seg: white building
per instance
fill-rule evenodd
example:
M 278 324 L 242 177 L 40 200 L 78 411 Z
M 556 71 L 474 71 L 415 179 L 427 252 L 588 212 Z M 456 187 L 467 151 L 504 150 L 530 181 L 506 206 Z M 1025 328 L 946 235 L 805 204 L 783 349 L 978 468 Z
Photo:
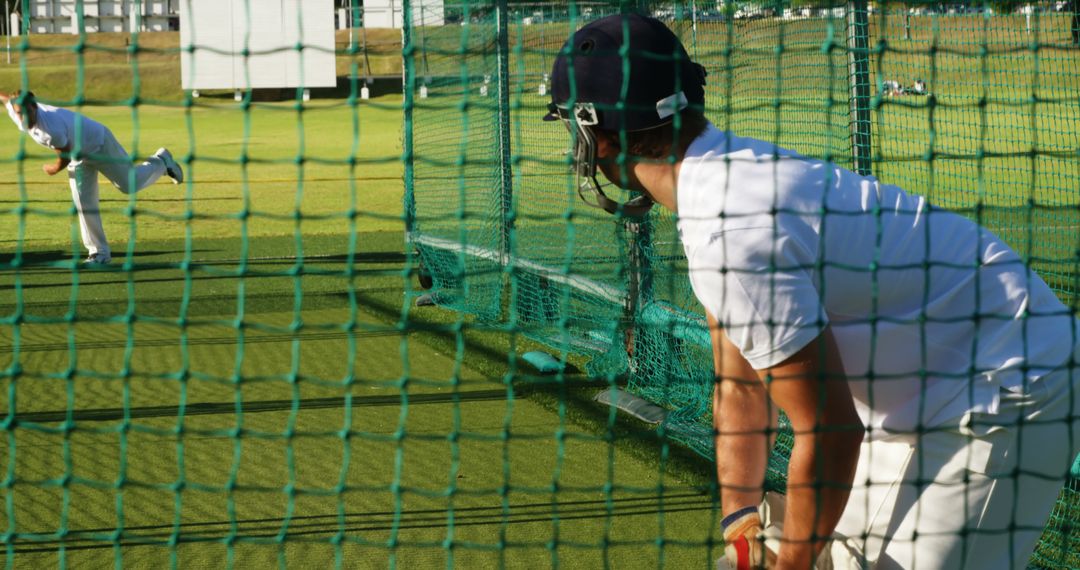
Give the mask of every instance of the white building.
M 408 0 L 342 0 L 339 3 L 339 27 L 347 27 L 341 22 L 349 22 L 353 21 L 348 15 L 348 11 L 353 5 L 362 4 L 362 21 L 364 26 L 368 28 L 402 28 L 404 20 L 404 4 Z M 414 23 L 425 25 L 444 25 L 444 0 L 411 0 Z
M 27 0 L 29 7 L 29 32 L 40 34 L 53 33 L 108 32 L 131 32 L 176 30 L 181 0 Z M 13 2 L 12 10 L 22 2 Z M 82 7 L 81 15 L 77 8 L 80 3 Z
M 334 0 L 184 0 L 180 7 L 181 82 L 183 89 L 225 89 L 243 91 L 260 88 L 332 87 L 336 84 L 334 21 Z

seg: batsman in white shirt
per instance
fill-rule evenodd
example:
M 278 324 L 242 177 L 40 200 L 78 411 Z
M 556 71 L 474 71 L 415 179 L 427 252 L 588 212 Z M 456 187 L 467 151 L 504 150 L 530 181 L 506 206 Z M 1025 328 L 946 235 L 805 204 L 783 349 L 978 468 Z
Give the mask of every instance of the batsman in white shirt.
M 548 120 L 560 120 L 571 133 L 580 196 L 588 203 L 623 216 L 643 216 L 654 202 L 677 214 L 692 287 L 710 322 L 716 377 L 713 408 L 725 549 L 717 568 L 809 568 L 1002 569 L 1025 568 L 1080 446 L 1080 373 L 1076 372 L 1079 322 L 1007 244 L 973 222 L 890 185 L 764 142 L 718 130 L 703 117 L 705 69 L 692 62 L 676 36 L 657 19 L 623 14 L 595 21 L 573 34 L 555 61 Z M 762 496 L 767 461 L 779 408 L 788 415 L 794 434 L 785 496 Z M 622 204 L 607 196 L 598 174 L 639 196 Z
M 90 265 L 105 265 L 111 262 L 111 251 L 102 226 L 99 205 L 98 173 L 102 174 L 123 193 L 130 194 L 154 184 L 164 173 L 176 183 L 183 182 L 183 171 L 167 149 L 162 148 L 140 164 L 134 165 L 131 157 L 107 127 L 81 114 L 38 102 L 32 92 L 7 94 L 0 93 L 0 101 L 5 105 L 8 115 L 18 128 L 40 145 L 57 152 L 56 162 L 43 165 L 43 171 L 51 176 L 67 168 L 73 201 L 78 211 L 82 240 L 89 253 L 86 263 Z

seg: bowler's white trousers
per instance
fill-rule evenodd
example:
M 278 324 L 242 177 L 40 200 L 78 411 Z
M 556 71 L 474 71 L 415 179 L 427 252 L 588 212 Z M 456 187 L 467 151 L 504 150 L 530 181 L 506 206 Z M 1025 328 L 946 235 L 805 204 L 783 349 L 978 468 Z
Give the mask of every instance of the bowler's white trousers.
M 855 568 L 939 570 L 1025 569 L 1062 488 L 1068 470 L 1080 450 L 1080 369 L 1064 368 L 1029 384 L 1024 394 L 1003 390 L 998 414 L 969 414 L 957 429 L 931 430 L 885 441 L 864 441 L 849 501 L 836 531 L 837 537 L 819 561 L 818 568 Z M 784 497 L 770 492 L 763 505 L 768 545 L 776 550 L 782 527 Z
M 68 167 L 69 182 L 73 201 L 78 211 L 82 240 L 90 255 L 99 254 L 112 255 L 100 220 L 98 173 L 103 174 L 117 189 L 126 194 L 131 194 L 155 183 L 166 171 L 164 162 L 156 156 L 151 156 L 137 166 L 133 166 L 131 156 L 107 129 L 104 142 L 99 149 L 79 149 L 85 156 L 70 163 Z

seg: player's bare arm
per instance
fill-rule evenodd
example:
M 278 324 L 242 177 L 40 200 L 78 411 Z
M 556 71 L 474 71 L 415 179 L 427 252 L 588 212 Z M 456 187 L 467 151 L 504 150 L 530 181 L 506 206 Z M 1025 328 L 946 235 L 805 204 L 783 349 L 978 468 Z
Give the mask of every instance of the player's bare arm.
M 16 91 L 17 92 L 0 92 L 0 103 L 5 105 L 10 101 L 13 103 L 17 103 L 21 96 L 20 92 Z
M 775 406 L 771 405 L 765 386 L 735 345 L 727 338 L 713 316 L 706 312 L 712 343 L 716 381 L 713 396 L 716 465 L 725 530 L 725 555 L 736 568 L 742 561 L 772 567 L 775 563 L 775 553 L 769 551 L 758 538 L 763 529 L 756 507 L 761 502 L 768 459 L 778 418 Z
M 725 458 L 717 461 L 718 480 L 720 485 L 721 503 L 725 517 L 741 507 L 760 504 L 771 442 L 767 434 L 773 433 L 776 418 L 763 383 L 759 379 L 756 372 L 724 334 L 711 315 L 707 315 L 712 340 L 716 383 L 714 390 L 714 412 L 715 444 L 718 458 Z
M 834 530 L 847 503 L 864 434 L 864 427 L 855 409 L 853 399 L 840 363 L 838 348 L 828 328 L 817 339 L 777 366 L 758 372 L 773 403 L 786 412 L 794 433 L 794 442 L 788 470 L 787 505 L 783 531 L 783 543 L 778 555 L 777 568 L 808 568 L 821 552 Z
M 60 149 L 56 149 L 57 157 L 55 162 L 42 165 L 42 168 L 45 173 L 52 176 L 67 168 L 71 161 L 70 158 L 72 149 L 68 146 Z

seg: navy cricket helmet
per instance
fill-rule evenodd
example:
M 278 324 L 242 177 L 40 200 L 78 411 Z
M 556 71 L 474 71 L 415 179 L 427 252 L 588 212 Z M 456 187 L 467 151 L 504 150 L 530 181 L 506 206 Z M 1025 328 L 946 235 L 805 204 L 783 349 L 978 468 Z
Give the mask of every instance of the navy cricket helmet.
M 638 131 L 663 125 L 671 121 L 674 113 L 691 105 L 702 108 L 704 104 L 705 69 L 693 62 L 679 39 L 665 24 L 653 18 L 636 13 L 610 16 L 591 22 L 576 32 L 564 45 L 555 60 L 551 74 L 551 100 L 545 120 L 568 119 L 573 107 L 594 109 L 596 116 L 595 127 L 611 131 Z
M 614 214 L 640 216 L 646 214 L 653 203 L 643 194 L 623 204 L 608 199 L 596 177 L 596 141 L 593 129 L 615 132 L 632 132 L 652 129 L 672 122 L 676 113 L 690 106 L 704 108 L 705 69 L 692 61 L 678 37 L 659 20 L 638 14 L 620 14 L 596 20 L 579 29 L 564 45 L 557 56 L 551 73 L 552 97 L 545 120 L 562 120 L 573 136 L 573 160 L 578 179 L 578 193 L 586 203 Z

